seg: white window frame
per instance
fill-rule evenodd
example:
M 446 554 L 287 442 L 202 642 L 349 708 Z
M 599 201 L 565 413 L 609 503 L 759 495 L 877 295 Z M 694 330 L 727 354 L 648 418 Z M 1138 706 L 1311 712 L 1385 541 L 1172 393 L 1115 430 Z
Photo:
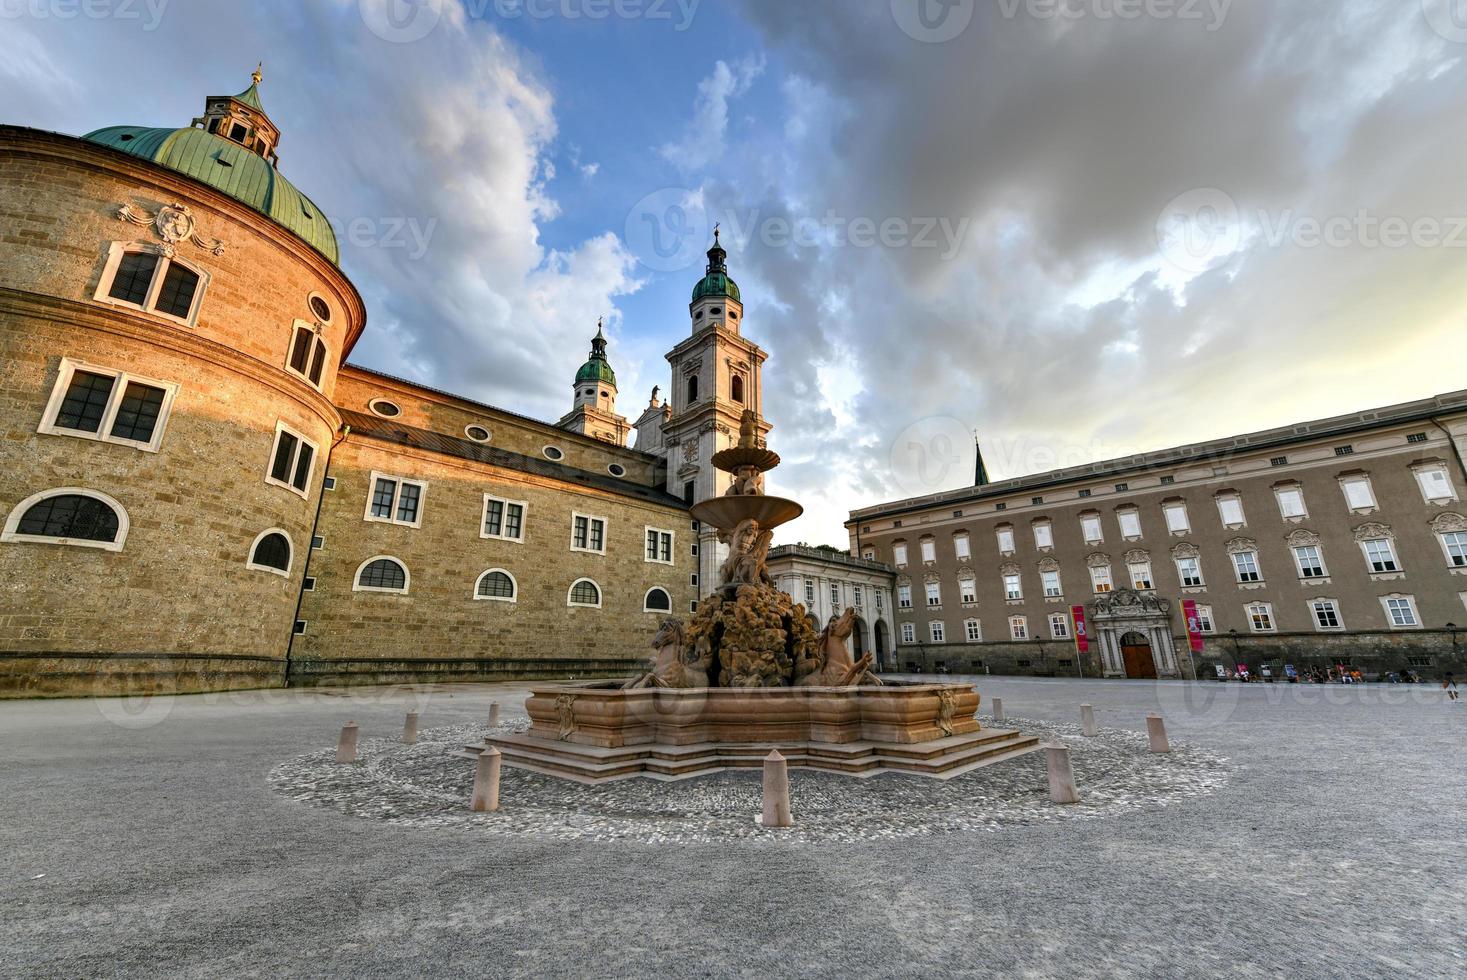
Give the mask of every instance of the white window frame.
M 1098 566 L 1090 566 L 1089 570 L 1093 594 L 1099 595 L 1114 592 L 1114 580 L 1111 565 L 1107 564 Z M 1106 587 L 1102 590 L 1101 585 Z
M 899 585 L 897 591 L 898 608 L 903 609 L 909 609 L 913 608 L 913 599 L 912 590 L 910 585 Z
M 961 532 L 953 536 L 955 558 L 959 560 L 970 559 L 972 555 L 970 535 L 966 532 Z
M 1289 485 L 1273 488 L 1280 516 L 1285 520 L 1298 520 L 1307 519 L 1309 515 L 1307 504 L 1302 487 L 1297 485 Z M 1289 513 L 1285 503 L 1287 498 L 1297 498 L 1299 513 Z
M 945 634 L 945 623 L 942 621 L 929 621 L 929 632 L 930 642 L 935 643 L 946 643 Z
M 1379 597 L 1388 627 L 1393 630 L 1413 630 L 1422 628 L 1422 621 L 1414 595 L 1393 594 Z M 1413 622 L 1409 624 L 1397 624 L 1391 606 L 1391 602 L 1404 602 L 1411 615 Z
M 1230 555 L 1235 574 L 1235 579 L 1239 584 L 1256 585 L 1264 582 L 1259 553 L 1255 550 L 1236 552 Z M 1245 563 L 1251 565 L 1251 569 L 1245 568 Z M 1244 578 L 1250 574 L 1257 577 L 1251 578 Z
M 1042 590 L 1044 598 L 1063 598 L 1063 592 L 1062 575 L 1058 569 L 1041 571 L 1041 582 Z M 1053 581 L 1052 586 L 1050 582 L 1051 576 Z
M 915 624 L 911 622 L 904 622 L 900 624 L 900 643 L 910 645 L 917 643 L 916 637 Z
M 1018 602 L 1023 600 L 1023 582 L 1021 573 L 1002 574 L 1005 601 L 1012 602 Z
M 1266 602 L 1252 602 L 1245 605 L 1244 609 L 1250 632 L 1255 633 L 1276 633 L 1278 629 L 1277 622 L 1274 612 L 1272 603 Z M 1269 625 L 1265 628 L 1259 628 L 1254 620 L 1253 609 L 1262 608 Z
M 1082 537 L 1086 544 L 1099 544 L 1104 543 L 1103 521 L 1099 514 L 1080 517 Z M 1092 525 L 1094 534 L 1092 538 Z
M 1140 591 L 1155 591 L 1156 587 L 1154 571 L 1152 562 L 1148 560 L 1143 562 L 1127 562 L 1128 574 L 1132 590 Z M 1138 574 L 1138 570 L 1144 570 L 1145 585 L 1141 585 Z
M 570 551 L 577 552 L 605 555 L 609 544 L 609 520 L 605 517 L 573 511 L 570 532 Z M 577 519 L 585 519 L 587 523 L 587 546 L 583 547 L 577 546 L 575 542 L 576 532 L 576 523 Z M 601 545 L 600 549 L 589 546 L 593 538 L 592 530 L 594 522 L 601 522 Z
M 941 588 L 941 584 L 936 582 L 927 582 L 924 586 L 924 591 L 925 601 L 927 608 L 940 608 L 942 604 Z
M 1032 528 L 1035 546 L 1039 550 L 1054 548 L 1053 537 L 1053 527 L 1052 522 L 1046 520 L 1034 522 Z
M 842 607 L 842 596 L 839 582 L 829 582 L 829 593 L 832 611 L 839 611 Z
M 1210 635 L 1215 634 L 1216 630 L 1215 622 L 1213 618 L 1213 607 L 1209 604 L 1197 604 L 1196 610 L 1199 632 Z
M 505 541 L 523 545 L 527 533 L 528 511 L 529 505 L 527 501 L 504 498 L 494 494 L 484 493 L 482 502 L 479 526 L 480 539 L 484 539 Z M 488 506 L 492 502 L 503 504 L 504 510 L 501 520 L 501 534 L 493 534 L 486 531 Z M 508 507 L 519 506 L 521 510 L 519 537 L 510 537 L 502 531 L 507 526 Z
M 370 474 L 366 503 L 363 519 L 367 522 L 389 524 L 417 529 L 421 528 L 425 506 L 426 494 L 429 484 L 425 481 L 373 470 Z M 418 487 L 419 494 L 415 520 L 411 521 L 399 520 L 397 516 L 402 488 L 407 483 Z M 395 483 L 389 517 L 376 516 L 371 512 L 379 480 Z
M 404 595 L 410 594 L 411 576 L 410 571 L 406 563 L 395 555 L 385 554 L 379 554 L 371 557 L 360 563 L 355 570 L 352 577 L 352 592 L 361 592 Z M 374 586 L 364 586 L 360 584 L 360 577 L 365 568 L 372 563 L 384 559 L 392 561 L 400 567 L 404 574 L 404 585 L 402 589 L 397 589 Z
M 995 537 L 998 550 L 1001 555 L 1011 555 L 1016 553 L 1015 533 L 1012 527 L 995 529 Z
M 1206 580 L 1200 556 L 1188 556 L 1186 557 L 1174 557 L 1178 578 L 1182 588 L 1206 588 Z M 1187 574 L 1183 566 L 1184 562 L 1194 563 L 1196 571 L 1196 581 L 1188 583 Z
M 36 432 L 42 434 L 63 436 L 132 447 L 141 451 L 155 453 L 160 448 L 164 433 L 179 386 L 175 383 L 150 378 L 117 369 L 107 368 L 64 356 L 59 363 L 58 377 L 42 416 L 42 421 Z M 113 386 L 97 432 L 93 433 L 57 426 L 56 420 L 74 376 L 78 370 L 113 377 Z M 163 390 L 164 396 L 152 437 L 147 443 L 111 436 L 110 433 L 129 381 Z
M 324 332 L 313 323 L 297 318 L 293 322 L 283 366 L 287 372 L 297 377 L 316 390 L 322 391 L 327 379 L 326 375 L 331 353 L 330 346 L 325 339 Z M 312 334 L 313 342 L 307 356 L 306 371 L 298 371 L 291 363 L 297 338 L 302 330 Z M 317 352 L 318 344 L 321 360 L 321 371 L 320 380 L 312 381 L 309 375 L 311 364 Z
M 1051 613 L 1048 618 L 1051 639 L 1058 640 L 1066 640 L 1071 639 L 1070 619 L 1067 613 Z
M 567 591 L 567 606 L 573 608 L 589 608 L 602 609 L 604 604 L 604 590 L 596 580 L 583 576 L 573 581 Z M 587 581 L 597 589 L 597 602 L 593 604 L 572 601 L 572 595 L 576 586 Z
M 1139 510 L 1135 508 L 1126 508 L 1116 512 L 1120 533 L 1123 540 L 1140 540 L 1144 535 L 1142 528 Z M 1127 526 L 1128 520 L 1134 524 L 1134 530 L 1128 531 Z
M 1028 641 L 1030 638 L 1026 616 L 1014 616 L 1009 618 L 1011 640 L 1016 642 L 1023 641 Z
M 1456 571 L 1467 569 L 1467 531 L 1448 531 L 1437 533 L 1437 537 L 1449 569 Z M 1462 563 L 1456 562 L 1451 550 L 1452 546 L 1448 541 L 1448 537 L 1461 537 L 1461 542 L 1458 546 L 1462 551 Z
M 1455 501 L 1459 499 L 1448 468 L 1443 464 L 1426 464 L 1413 467 L 1413 474 L 1425 502 L 1429 504 L 1441 504 Z M 1442 496 L 1430 496 L 1424 477 L 1429 474 L 1436 474 L 1440 476 L 1446 487 L 1446 494 Z
M 1345 632 L 1345 627 L 1339 601 L 1331 598 L 1318 598 L 1309 600 L 1308 605 L 1312 622 L 1317 632 Z M 1335 620 L 1335 625 L 1326 625 L 1321 620 L 1321 607 L 1328 607 L 1332 613 Z
M 893 545 L 893 566 L 899 568 L 904 568 L 908 566 L 909 562 L 909 556 L 907 546 L 905 542 L 901 542 Z
M 924 564 L 936 563 L 936 548 L 935 539 L 928 537 L 919 540 L 919 553 Z
M 975 577 L 969 576 L 958 579 L 960 601 L 965 605 L 972 605 L 977 603 L 977 581 Z
M 675 566 L 676 544 L 676 534 L 673 530 L 644 525 L 643 548 L 644 563 L 652 563 Z M 647 536 L 652 534 L 658 534 L 658 554 L 663 552 L 662 544 L 665 535 L 667 546 L 665 550 L 668 558 L 650 558 L 646 556 Z
M 262 531 L 251 542 L 245 556 L 245 564 L 247 569 L 266 572 L 288 578 L 293 567 L 295 547 L 290 535 L 286 530 L 278 527 L 272 527 Z M 254 555 L 257 547 L 264 538 L 272 534 L 280 534 L 285 540 L 288 548 L 287 567 L 283 570 L 270 566 L 258 564 L 254 561 Z
M 1301 580 L 1308 581 L 1316 581 L 1329 577 L 1328 568 L 1323 557 L 1322 545 L 1295 545 L 1290 548 L 1296 564 L 1296 570 Z M 1316 553 L 1320 574 L 1316 575 L 1306 574 L 1304 559 L 1299 552 L 1310 549 Z
M 1372 575 L 1400 575 L 1404 570 L 1398 550 L 1393 539 L 1389 537 L 1379 537 L 1362 540 L 1358 543 L 1368 571 Z M 1374 560 L 1371 556 L 1368 546 L 1374 542 L 1384 542 L 1391 559 L 1392 568 L 1382 570 L 1374 568 Z
M 294 428 L 278 420 L 266 461 L 264 483 L 279 487 L 308 500 L 316 469 L 322 460 L 319 447 L 315 441 L 307 438 Z M 301 445 L 311 446 L 312 457 L 304 488 L 297 488 L 292 482 L 275 479 L 271 473 L 282 433 L 287 433 L 297 440 L 297 446 L 292 454 L 288 470 L 290 475 L 294 474 L 298 466 Z
M 653 613 L 662 615 L 671 616 L 673 612 L 672 598 L 671 589 L 664 586 L 654 585 L 647 589 L 644 594 L 642 611 L 645 613 Z M 661 591 L 668 599 L 668 607 L 665 609 L 655 609 L 648 606 L 647 601 L 653 591 Z
M 1162 505 L 1164 520 L 1169 533 L 1174 534 L 1185 534 L 1191 532 L 1190 519 L 1187 506 L 1184 501 L 1174 501 Z M 1173 517 L 1174 513 L 1180 513 L 1180 527 L 1174 523 Z
M 107 551 L 119 552 L 123 549 L 130 526 L 128 514 L 122 504 L 108 494 L 95 490 L 77 487 L 62 487 L 38 492 L 19 502 L 10 512 L 0 533 L 0 543 L 33 543 L 95 548 Z M 17 531 L 20 520 L 31 507 L 52 496 L 76 495 L 94 498 L 110 507 L 118 517 L 118 530 L 115 540 L 110 542 L 27 534 L 22 534 Z
M 973 618 L 964 621 L 964 633 L 966 642 L 973 643 L 982 642 L 982 631 L 981 620 Z
M 1226 528 L 1233 529 L 1247 527 L 1246 511 L 1240 494 L 1231 493 L 1215 496 L 1215 502 L 1221 524 Z M 1226 508 L 1226 504 L 1235 504 L 1238 512 L 1238 518 L 1235 522 L 1229 520 Z
M 813 608 L 816 602 L 817 594 L 814 579 L 804 579 L 805 605 L 809 608 Z
M 193 329 L 196 325 L 202 302 L 211 278 L 207 270 L 176 255 L 169 255 L 156 245 L 144 243 L 112 241 L 108 244 L 107 259 L 93 295 L 94 300 L 104 304 L 144 314 Z M 157 256 L 158 260 L 143 305 L 135 304 L 109 295 L 122 258 L 126 253 L 148 253 Z M 157 310 L 155 306 L 169 267 L 176 263 L 198 276 L 198 282 L 187 317 L 179 317 Z
M 1368 513 L 1379 509 L 1378 499 L 1374 493 L 1373 482 L 1368 474 L 1354 474 L 1338 479 L 1347 508 L 1351 513 L 1358 514 Z M 1352 503 L 1350 499 L 1350 486 L 1362 486 L 1369 499 L 1369 503 Z
M 519 588 L 516 577 L 509 570 L 502 568 L 488 568 L 475 579 L 471 598 L 476 601 L 494 601 L 514 604 L 518 602 Z M 494 573 L 504 574 L 510 580 L 512 587 L 512 597 L 482 595 L 479 590 L 481 584 L 485 578 Z

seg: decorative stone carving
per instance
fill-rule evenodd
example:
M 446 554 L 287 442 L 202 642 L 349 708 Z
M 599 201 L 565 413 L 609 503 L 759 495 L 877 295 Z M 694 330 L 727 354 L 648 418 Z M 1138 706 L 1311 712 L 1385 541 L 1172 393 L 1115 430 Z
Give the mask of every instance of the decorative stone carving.
M 941 574 L 935 573 L 929 573 L 924 576 L 924 583 L 933 584 L 940 584 L 942 580 Z
M 765 585 L 773 587 L 773 582 L 767 570 L 767 555 L 772 541 L 773 531 L 761 529 L 757 521 L 748 519 L 741 522 L 731 533 L 729 542 L 729 555 L 720 569 L 721 585 Z
M 1047 572 L 1059 571 L 1061 566 L 1059 561 L 1052 557 L 1041 559 L 1037 564 L 1038 571 Z
M 796 678 L 796 686 L 848 687 L 853 686 L 879 686 L 882 682 L 868 671 L 874 660 L 873 654 L 867 653 L 857 662 L 848 648 L 848 641 L 855 628 L 856 617 L 854 608 L 850 608 L 834 619 L 818 634 L 815 647 L 823 663 L 819 671 L 810 671 Z M 797 664 L 796 673 L 801 674 L 801 668 Z
M 1374 522 L 1368 522 L 1358 526 L 1354 530 L 1354 537 L 1357 542 L 1381 538 L 1394 539 L 1394 534 L 1390 526 Z
M 1087 567 L 1094 568 L 1108 567 L 1111 563 L 1111 559 L 1109 555 L 1104 553 L 1093 553 L 1086 557 Z
M 570 693 L 562 693 L 556 697 L 555 706 L 558 722 L 558 739 L 565 742 L 578 731 L 573 707 L 578 695 Z
M 197 230 L 196 221 L 190 209 L 181 203 L 173 203 L 161 207 L 155 214 L 128 204 L 121 205 L 116 214 L 119 219 L 144 227 L 151 226 L 163 243 L 159 250 L 168 257 L 175 255 L 177 245 L 190 240 L 198 247 L 218 256 L 223 255 L 226 247 L 224 242 L 201 234 Z
M 1307 529 L 1300 528 L 1289 533 L 1284 540 L 1289 547 L 1297 547 L 1318 546 L 1322 540 L 1318 534 Z
M 698 451 L 697 440 L 691 440 L 683 445 L 683 458 L 685 463 L 691 463 L 695 462 Z
M 696 359 L 691 359 L 684 362 L 682 366 L 682 373 L 687 376 L 697 373 L 701 366 L 700 360 Z
M 1014 575 L 1021 574 L 1020 566 L 1016 563 L 1010 562 L 1001 565 L 999 570 L 1001 575 Z
M 905 575 L 897 576 L 896 583 L 898 587 L 910 587 L 912 581 L 910 577 Z
M 1178 559 L 1193 558 L 1200 558 L 1200 550 L 1197 545 L 1190 542 L 1181 542 L 1174 546 L 1171 550 L 1173 557 Z
M 944 688 L 939 691 L 939 712 L 936 722 L 937 726 L 944 736 L 950 737 L 955 734 L 953 723 L 956 712 L 956 697 L 952 689 Z
M 1467 517 L 1453 512 L 1445 512 L 1438 515 L 1430 522 L 1430 526 L 1434 532 L 1441 534 L 1459 532 L 1467 532 Z
M 1170 603 L 1166 600 L 1151 594 L 1138 592 L 1131 589 L 1120 589 L 1113 592 L 1100 595 L 1094 602 L 1094 616 L 1098 618 L 1131 617 L 1163 617 L 1169 615 Z
M 1238 537 L 1229 540 L 1226 544 L 1226 550 L 1228 554 L 1233 555 L 1250 552 L 1256 552 L 1258 549 L 1256 541 L 1245 537 Z
M 1129 564 L 1135 564 L 1145 562 L 1149 562 L 1151 557 L 1149 551 L 1142 549 L 1134 549 L 1126 552 L 1123 557 L 1124 561 Z

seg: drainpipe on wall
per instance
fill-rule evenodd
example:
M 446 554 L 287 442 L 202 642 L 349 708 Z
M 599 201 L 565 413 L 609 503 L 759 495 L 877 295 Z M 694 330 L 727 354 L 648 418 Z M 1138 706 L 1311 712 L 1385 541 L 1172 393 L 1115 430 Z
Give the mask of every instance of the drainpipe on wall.
M 1448 442 L 1452 449 L 1454 457 L 1463 476 L 1464 480 L 1467 480 L 1467 462 L 1464 462 L 1463 457 L 1451 432 L 1434 417 L 1428 420 L 1447 437 Z
M 293 642 L 296 634 L 295 627 L 299 620 L 304 598 L 306 580 L 309 576 L 311 558 L 315 549 L 312 546 L 318 529 L 321 514 L 324 503 L 325 481 L 330 475 L 330 462 L 335 449 L 350 435 L 350 426 L 342 426 L 339 437 L 334 440 L 328 449 L 323 468 L 321 489 L 318 494 L 317 506 L 307 544 L 306 556 L 303 565 L 296 606 L 290 629 L 284 665 L 283 687 L 288 688 L 291 680 L 290 673 L 292 664 Z

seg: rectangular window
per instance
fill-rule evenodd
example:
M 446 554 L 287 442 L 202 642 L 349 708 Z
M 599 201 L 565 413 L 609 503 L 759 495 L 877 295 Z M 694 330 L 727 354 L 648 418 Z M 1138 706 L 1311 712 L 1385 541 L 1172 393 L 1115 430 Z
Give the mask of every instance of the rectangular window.
M 43 434 L 72 436 L 126 445 L 149 452 L 156 451 L 161 443 L 165 423 L 178 388 L 176 384 L 145 379 L 120 371 L 92 366 L 64 357 L 60 363 L 58 377 L 38 429 Z
M 297 320 L 295 324 L 293 339 L 289 352 L 286 366 L 288 370 L 306 380 L 312 385 L 319 388 L 325 364 L 327 351 L 325 341 L 321 338 L 313 325 Z
M 1179 502 L 1165 504 L 1163 508 L 1168 531 L 1172 533 L 1185 533 L 1191 530 L 1187 509 L 1185 503 Z
M 275 441 L 270 464 L 266 477 L 266 482 L 292 490 L 302 496 L 307 496 L 316 449 L 313 443 L 289 429 L 282 423 L 277 423 Z
M 1424 498 L 1429 502 L 1435 502 L 1454 499 L 1455 495 L 1446 470 L 1441 467 L 1420 469 L 1416 471 L 1416 477 Z
M 106 303 L 123 305 L 160 314 L 192 326 L 197 313 L 198 303 L 208 279 L 206 274 L 187 265 L 182 259 L 152 251 L 144 251 L 120 242 L 110 243 L 106 264 L 93 298 Z
M 1419 622 L 1412 597 L 1391 597 L 1383 600 L 1389 617 L 1391 626 L 1395 628 L 1406 628 L 1419 626 Z
M 1400 568 L 1394 549 L 1393 543 L 1390 539 L 1379 538 L 1362 541 L 1362 546 L 1370 571 L 1377 574 L 1398 572 Z
M 199 280 L 198 275 L 176 263 L 171 263 L 164 275 L 163 281 L 154 305 L 156 311 L 181 319 L 188 317 Z
M 1332 600 L 1316 600 L 1310 603 L 1310 607 L 1318 630 L 1336 630 L 1343 629 L 1342 622 L 1339 612 L 1338 604 Z
M 1132 588 L 1139 591 L 1148 591 L 1154 588 L 1151 562 L 1145 562 L 1133 562 L 1128 565 Z
M 1110 565 L 1089 568 L 1093 591 L 1097 594 L 1109 593 L 1114 589 Z
M 1240 527 L 1246 524 L 1243 506 L 1239 497 L 1232 496 L 1217 497 L 1217 505 L 1222 523 L 1228 527 Z
M 931 641 L 935 643 L 941 643 L 945 642 L 945 627 L 943 623 L 935 621 L 929 623 L 929 632 Z
M 1255 603 L 1246 607 L 1251 630 L 1256 633 L 1265 632 L 1273 632 L 1275 628 L 1270 604 L 1265 603 Z
M 508 500 L 491 496 L 487 494 L 484 497 L 484 511 L 481 537 L 498 539 L 520 542 L 524 541 L 524 519 L 527 506 L 525 502 Z
M 956 558 L 960 560 L 969 559 L 971 555 L 969 535 L 965 534 L 954 535 L 954 550 Z
M 1467 533 L 1461 532 L 1449 532 L 1441 535 L 1442 541 L 1450 567 L 1460 568 L 1467 567 Z
M 863 588 L 859 585 L 853 585 L 852 588 L 853 604 L 857 607 L 863 606 Z
M 1011 636 L 1014 641 L 1024 641 L 1029 639 L 1029 635 L 1027 625 L 1027 619 L 1021 616 L 1019 617 L 1012 617 L 1010 620 Z
M 1369 477 L 1350 477 L 1340 481 L 1349 509 L 1354 510 L 1362 510 L 1374 508 L 1376 504 Z
M 1138 538 L 1142 536 L 1141 526 L 1138 511 L 1121 511 L 1118 516 L 1121 533 L 1124 538 Z
M 899 585 L 897 591 L 899 608 L 906 609 L 912 608 L 912 591 L 910 585 Z
M 421 505 L 427 484 L 419 481 L 413 481 L 394 476 L 372 472 L 371 477 L 371 490 L 364 519 L 371 522 L 392 523 L 416 528 L 421 526 Z
M 606 520 L 602 518 L 578 514 L 573 514 L 572 550 L 605 553 Z
M 838 583 L 831 583 L 829 591 L 832 610 L 838 611 L 842 608 L 840 587 Z M 929 586 L 929 594 L 928 599 L 929 605 L 933 605 L 931 594 L 932 586 Z
M 972 604 L 977 602 L 976 591 L 976 580 L 971 578 L 960 579 L 959 585 L 960 589 L 961 601 L 965 604 Z
M 1237 581 L 1241 583 L 1253 583 L 1261 581 L 1261 573 L 1256 552 L 1243 552 L 1232 555 Z
M 981 642 L 982 638 L 981 621 L 976 619 L 970 619 L 965 622 L 965 637 L 968 642 Z
M 1043 593 L 1046 598 L 1056 598 L 1064 596 L 1059 570 L 1047 570 L 1041 572 Z
M 1050 614 L 1049 621 L 1050 634 L 1052 638 L 1058 640 L 1068 639 L 1070 635 L 1070 627 L 1068 615 L 1060 613 Z
M 940 583 L 928 582 L 925 586 L 926 602 L 929 607 L 941 606 Z
M 935 542 L 931 539 L 924 539 L 920 541 L 920 551 L 923 563 L 931 563 L 936 561 L 935 548 Z
M 1015 551 L 1015 538 L 1012 529 L 1008 528 L 997 529 L 996 534 L 998 549 L 1001 554 L 1013 554 Z
M 908 563 L 908 557 L 907 548 L 905 544 L 900 543 L 893 546 L 893 562 L 894 566 L 899 568 L 906 567 Z
M 1198 627 L 1199 631 L 1205 634 L 1213 634 L 1215 630 L 1212 613 L 1212 607 L 1209 605 L 1199 605 L 1196 607 L 1197 613 Z
M 1003 580 L 1006 600 L 1011 601 L 1017 601 L 1023 599 L 1021 576 L 1017 574 L 1005 574 Z
M 880 588 L 873 590 L 875 608 L 877 613 L 880 614 L 884 611 L 884 592 Z
M 645 530 L 645 552 L 644 561 L 653 563 L 673 565 L 674 543 L 674 532 L 667 530 L 648 527 Z
M 912 644 L 916 643 L 915 625 L 909 622 L 905 622 L 901 624 L 901 641 L 905 644 Z
M 1089 544 L 1101 543 L 1103 539 L 1101 520 L 1098 516 L 1086 516 L 1081 519 L 1083 539 Z
M 1047 522 L 1033 524 L 1033 532 L 1035 544 L 1037 548 L 1053 548 L 1053 543 L 1052 526 Z
M 806 579 L 804 583 L 805 603 L 808 609 L 813 608 L 816 598 L 815 584 L 812 580 Z
M 1321 551 L 1318 546 L 1300 546 L 1293 549 L 1301 578 L 1310 579 L 1326 577 Z
M 1285 519 L 1307 517 L 1302 490 L 1296 487 L 1289 487 L 1276 489 L 1276 496 L 1281 516 Z
M 1199 559 L 1194 557 L 1176 558 L 1176 563 L 1181 584 L 1185 588 L 1200 588 L 1204 586 L 1204 582 Z

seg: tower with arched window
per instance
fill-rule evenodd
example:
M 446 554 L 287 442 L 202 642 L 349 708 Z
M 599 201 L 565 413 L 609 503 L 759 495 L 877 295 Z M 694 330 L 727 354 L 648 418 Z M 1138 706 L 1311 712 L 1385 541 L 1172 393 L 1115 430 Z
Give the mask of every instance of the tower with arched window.
M 616 377 L 607 357 L 607 344 L 602 322 L 598 321 L 597 330 L 588 359 L 578 370 L 573 383 L 573 408 L 559 423 L 560 427 L 622 446 L 626 446 L 631 427 L 626 418 L 615 413 L 615 403 L 617 392 Z

